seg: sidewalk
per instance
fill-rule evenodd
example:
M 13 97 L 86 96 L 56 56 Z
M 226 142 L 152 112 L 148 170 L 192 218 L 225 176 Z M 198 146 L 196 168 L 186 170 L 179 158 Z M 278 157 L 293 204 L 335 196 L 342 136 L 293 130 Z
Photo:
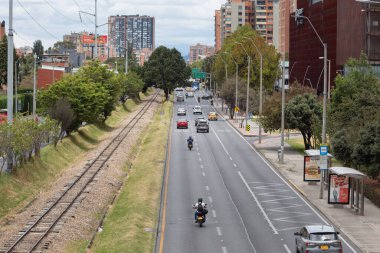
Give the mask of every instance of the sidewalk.
M 221 117 L 227 121 L 245 137 L 256 137 L 249 140 L 253 145 L 295 188 L 308 199 L 311 204 L 322 212 L 342 234 L 346 235 L 356 246 L 366 253 L 380 253 L 380 209 L 367 199 L 365 199 L 364 208 L 364 216 L 357 215 L 350 208 L 348 204 L 342 208 L 335 208 L 327 203 L 327 190 L 324 191 L 324 199 L 319 199 L 320 184 L 311 185 L 303 181 L 303 156 L 296 151 L 292 150 L 290 146 L 285 141 L 284 161 L 283 165 L 279 163 L 277 150 L 280 149 L 281 135 L 277 134 L 271 134 L 262 132 L 262 140 L 260 144 L 258 140 L 258 125 L 254 122 L 251 123 L 251 131 L 248 132 L 235 121 L 228 118 L 226 111 L 222 112 L 221 107 L 221 100 L 217 105 L 214 101 L 214 107 Z M 292 138 L 302 138 L 301 136 L 291 137 Z

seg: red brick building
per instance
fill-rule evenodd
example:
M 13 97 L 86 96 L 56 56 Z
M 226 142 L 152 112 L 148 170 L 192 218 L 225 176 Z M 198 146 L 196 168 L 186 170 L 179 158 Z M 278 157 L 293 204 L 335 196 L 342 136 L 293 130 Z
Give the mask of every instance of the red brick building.
M 353 0 L 347 0 L 343 1 L 335 0 L 324 1 L 318 0 L 309 0 L 311 1 L 297 0 L 297 9 L 303 8 L 303 15 L 309 18 L 324 43 L 327 43 L 328 48 L 327 57 L 331 62 L 330 78 L 331 82 L 331 87 L 335 87 L 333 81 L 336 75 L 336 72 L 342 70 L 345 63 L 349 57 L 359 58 L 360 52 L 365 50 L 365 12 L 362 11 L 363 5 Z M 319 59 L 323 56 L 323 46 L 308 21 L 304 20 L 303 24 L 296 24 L 294 17 L 290 17 L 290 26 L 289 55 L 290 83 L 297 81 L 306 86 L 311 86 L 316 89 L 320 94 L 323 90 L 323 59 Z
M 5 21 L 2 21 L 0 24 L 0 41 L 6 33 L 5 32 Z

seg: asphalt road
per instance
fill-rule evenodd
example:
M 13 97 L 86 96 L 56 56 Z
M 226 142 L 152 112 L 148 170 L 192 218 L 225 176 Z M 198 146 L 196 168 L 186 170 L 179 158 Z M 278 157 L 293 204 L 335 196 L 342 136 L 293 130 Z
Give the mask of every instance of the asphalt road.
M 293 233 L 305 224 L 328 224 L 324 217 L 316 211 L 273 170 L 249 144 L 246 140 L 242 137 L 226 122 L 220 118 L 215 122 L 210 122 L 210 133 L 196 133 L 194 122 L 196 115 L 191 114 L 193 106 L 197 104 L 196 97 L 201 93 L 197 92 L 195 98 L 187 98 L 185 102 L 175 103 L 170 150 L 170 165 L 168 177 L 168 188 L 165 210 L 165 218 L 164 231 L 160 234 L 163 239 L 163 252 L 183 253 L 188 252 L 205 252 L 209 253 L 220 252 L 251 252 L 264 253 L 295 252 L 294 237 Z M 191 206 L 196 202 L 198 197 L 202 197 L 208 205 L 207 221 L 202 228 L 194 223 L 194 211 Z M 189 121 L 189 129 L 176 129 L 176 119 L 186 117 Z M 208 100 L 201 100 L 203 115 L 207 117 L 208 112 L 213 110 Z M 194 149 L 189 152 L 186 140 L 191 135 L 194 139 Z M 188 116 L 176 116 L 178 107 L 186 107 Z M 344 252 L 355 252 L 344 242 Z

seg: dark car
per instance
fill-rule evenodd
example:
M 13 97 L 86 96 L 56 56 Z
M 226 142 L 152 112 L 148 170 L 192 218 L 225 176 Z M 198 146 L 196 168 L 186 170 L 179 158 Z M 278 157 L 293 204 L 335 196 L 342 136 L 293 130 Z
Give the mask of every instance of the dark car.
M 314 252 L 335 252 L 339 253 L 342 252 L 342 245 L 338 235 L 339 234 L 332 226 L 326 225 L 311 225 L 309 226 L 305 226 L 301 228 L 300 232 L 294 233 L 295 237 L 296 251 L 297 253 Z
M 188 127 L 188 121 L 185 119 L 179 119 L 177 122 L 177 129 L 182 128 L 183 128 L 187 129 Z
M 206 94 L 202 96 L 202 99 L 206 100 L 214 98 L 213 97 L 213 96 L 209 94 Z
M 208 124 L 207 120 L 201 119 L 198 122 L 197 127 L 196 125 L 197 133 L 200 132 L 204 132 L 208 133 L 209 131 L 209 122 Z
M 204 116 L 198 116 L 195 120 L 195 126 L 197 126 L 197 124 L 198 124 L 200 120 L 206 120 Z

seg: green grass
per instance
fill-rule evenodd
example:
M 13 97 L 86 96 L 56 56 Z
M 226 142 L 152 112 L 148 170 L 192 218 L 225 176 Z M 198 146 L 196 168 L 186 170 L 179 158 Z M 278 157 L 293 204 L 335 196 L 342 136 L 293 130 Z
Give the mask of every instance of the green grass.
M 162 184 L 163 166 L 162 162 L 165 158 L 165 154 L 167 138 L 170 123 L 172 102 L 166 102 L 162 104 L 161 111 L 157 113 L 152 124 L 145 129 L 139 141 L 134 147 L 132 154 L 133 159 L 127 162 L 125 169 L 127 172 L 132 164 L 131 169 L 120 194 L 104 222 L 103 231 L 96 236 L 91 252 L 125 252 L 152 253 L 156 234 L 155 230 L 157 223 L 158 210 L 160 203 L 160 193 Z M 146 228 L 152 229 L 152 232 L 145 231 Z
M 302 138 L 294 138 L 292 139 L 286 140 L 286 142 L 290 145 L 292 149 L 296 151 L 302 155 L 306 154 L 304 153 L 305 149 L 304 143 Z
M 41 159 L 37 158 L 18 169 L 15 173 L 11 174 L 4 173 L 0 174 L 0 219 L 3 219 L 6 215 L 11 215 L 19 211 L 37 195 L 39 191 L 42 191 L 47 188 L 46 184 L 50 184 L 56 180 L 63 171 L 83 158 L 87 151 L 94 149 L 106 133 L 116 127 L 128 114 L 132 110 L 136 107 L 136 103 L 128 99 L 126 105 L 118 107 L 113 113 L 111 117 L 104 123 L 99 125 L 89 125 L 82 128 L 77 132 L 68 137 L 64 138 L 55 149 L 51 144 L 41 150 Z

